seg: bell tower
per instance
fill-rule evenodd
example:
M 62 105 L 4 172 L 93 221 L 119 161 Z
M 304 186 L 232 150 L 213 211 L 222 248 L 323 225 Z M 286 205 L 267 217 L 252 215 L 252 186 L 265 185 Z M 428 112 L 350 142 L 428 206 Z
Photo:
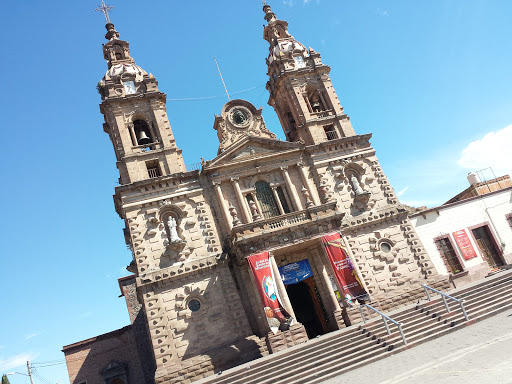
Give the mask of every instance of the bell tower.
M 288 25 L 286 21 L 278 20 L 268 4 L 264 3 L 263 10 L 268 24 L 264 27 L 264 39 L 268 41 L 270 45 L 267 62 L 269 80 L 266 87 L 270 93 L 268 104 L 274 108 L 279 118 L 288 141 L 295 141 L 302 140 L 307 145 L 317 144 L 329 140 L 355 135 L 353 128 L 339 101 L 329 76 L 330 67 L 322 63 L 320 54 L 311 48 L 307 49 L 290 35 L 288 31 Z
M 129 43 L 119 39 L 119 34 L 107 17 L 106 32 L 105 38 L 109 41 L 103 47 L 103 54 L 109 68 L 102 80 L 98 83 L 97 87 L 102 99 L 100 110 L 105 119 L 104 131 L 108 133 L 113 145 L 117 160 L 116 164 L 120 174 L 120 184 L 124 185 L 139 181 L 186 171 L 181 152 L 177 147 L 166 112 L 166 95 L 158 90 L 158 83 L 153 75 L 148 73 L 136 64 L 130 54 Z

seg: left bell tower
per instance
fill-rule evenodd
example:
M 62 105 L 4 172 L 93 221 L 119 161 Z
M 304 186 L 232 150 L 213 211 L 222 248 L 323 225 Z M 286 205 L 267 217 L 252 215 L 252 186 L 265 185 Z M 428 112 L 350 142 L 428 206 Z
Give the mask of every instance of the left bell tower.
M 123 185 L 135 182 L 186 171 L 181 151 L 176 145 L 165 107 L 166 95 L 158 90 L 158 83 L 153 75 L 148 73 L 136 64 L 130 54 L 129 43 L 119 39 L 119 34 L 107 16 L 106 33 L 105 38 L 109 41 L 103 45 L 103 54 L 109 68 L 102 80 L 98 83 L 97 87 L 102 99 L 100 110 L 105 119 L 104 131 L 108 133 L 113 145 L 120 174 L 119 182 Z

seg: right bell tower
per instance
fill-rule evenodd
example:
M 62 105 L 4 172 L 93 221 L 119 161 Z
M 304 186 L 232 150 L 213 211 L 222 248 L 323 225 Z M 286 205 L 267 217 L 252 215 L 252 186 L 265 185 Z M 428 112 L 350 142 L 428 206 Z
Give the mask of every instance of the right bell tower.
M 288 22 L 277 19 L 270 6 L 265 3 L 263 9 L 267 23 L 264 29 L 264 39 L 268 41 L 270 45 L 267 61 L 269 80 L 266 86 L 270 94 L 268 104 L 274 108 L 279 118 L 288 141 L 303 141 L 307 146 L 327 141 L 355 135 L 349 117 L 345 114 L 329 77 L 330 67 L 322 63 L 320 54 L 311 48 L 307 49 L 288 32 Z

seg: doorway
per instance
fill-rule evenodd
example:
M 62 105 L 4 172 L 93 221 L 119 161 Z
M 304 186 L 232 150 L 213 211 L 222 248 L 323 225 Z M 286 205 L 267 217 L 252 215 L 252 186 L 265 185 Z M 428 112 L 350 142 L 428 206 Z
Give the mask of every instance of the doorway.
M 317 296 L 314 281 L 312 277 L 311 277 L 294 284 L 286 285 L 286 289 L 292 306 L 298 321 L 303 324 L 310 339 L 327 332 L 326 328 L 325 319 L 322 309 L 322 306 Z
M 505 264 L 502 259 L 500 255 L 501 253 L 488 226 L 486 225 L 471 230 L 474 236 L 478 246 L 484 258 L 492 269 L 494 269 L 502 266 Z

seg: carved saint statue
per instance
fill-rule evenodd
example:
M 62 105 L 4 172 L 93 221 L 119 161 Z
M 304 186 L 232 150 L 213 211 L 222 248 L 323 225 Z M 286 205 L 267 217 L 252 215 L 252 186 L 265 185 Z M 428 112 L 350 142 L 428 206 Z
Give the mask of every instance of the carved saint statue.
M 170 240 L 171 243 L 177 242 L 181 242 L 181 240 L 178 235 L 177 232 L 177 223 L 174 217 L 170 216 L 169 217 L 167 223 L 168 225 Z
M 361 187 L 358 180 L 355 176 L 356 175 L 351 175 L 350 180 L 352 184 L 356 196 L 363 194 L 364 193 L 365 193 L 363 189 Z

